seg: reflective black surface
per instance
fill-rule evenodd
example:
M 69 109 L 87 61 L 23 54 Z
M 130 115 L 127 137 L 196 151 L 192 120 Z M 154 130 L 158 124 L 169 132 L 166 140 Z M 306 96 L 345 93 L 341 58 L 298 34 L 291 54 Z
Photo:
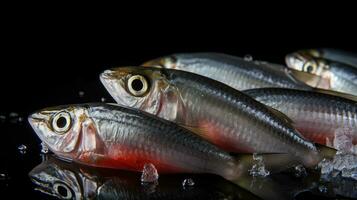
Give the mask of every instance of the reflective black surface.
M 109 67 L 128 65 L 136 65 L 157 57 L 178 52 L 191 52 L 214 51 L 240 56 L 251 54 L 254 59 L 265 60 L 272 62 L 283 63 L 285 54 L 298 49 L 316 47 L 327 45 L 348 50 L 357 51 L 349 42 L 336 42 L 330 43 L 312 38 L 307 41 L 298 40 L 291 43 L 298 35 L 294 35 L 280 40 L 279 36 L 271 37 L 262 34 L 257 34 L 253 37 L 230 35 L 229 40 L 225 34 L 206 39 L 202 38 L 200 34 L 194 34 L 190 41 L 176 37 L 145 37 L 144 31 L 131 36 L 127 34 L 121 35 L 112 33 L 110 39 L 102 34 L 94 40 L 95 34 L 89 34 L 90 30 L 79 32 L 63 31 L 56 27 L 45 32 L 28 30 L 24 32 L 16 31 L 17 35 L 10 31 L 5 39 L 5 47 L 3 53 L 0 84 L 1 90 L 0 119 L 0 191 L 1 197 L 16 198 L 50 199 L 55 198 L 34 189 L 38 187 L 30 179 L 29 172 L 42 162 L 40 141 L 30 127 L 26 118 L 31 112 L 44 107 L 64 104 L 105 101 L 114 102 L 98 80 L 99 73 Z M 319 191 L 319 178 L 313 175 L 303 179 L 296 178 L 292 175 L 283 175 L 274 176 L 274 184 L 265 184 L 277 186 L 276 195 L 284 194 L 281 190 L 288 194 L 297 194 L 296 199 L 304 199 L 309 196 L 317 199 L 334 198 L 335 194 L 331 188 L 342 187 L 344 182 L 338 180 L 336 184 L 325 184 L 330 188 L 326 194 Z M 203 198 L 214 197 L 216 193 L 227 195 L 233 199 L 241 197 L 242 193 L 250 199 L 257 198 L 241 188 L 216 176 L 204 175 L 189 175 L 196 183 L 192 191 L 188 191 L 188 197 L 199 195 Z M 142 191 L 146 189 L 140 183 L 137 173 L 115 172 L 103 178 L 100 172 L 92 169 L 88 174 L 95 175 L 95 181 L 112 183 L 104 195 L 110 195 L 110 191 L 117 192 L 117 179 L 128 176 L 130 181 L 134 186 L 119 181 L 122 188 L 127 186 L 135 191 Z M 162 176 L 159 180 L 159 187 L 178 195 L 185 195 L 181 185 L 182 181 L 188 175 L 174 175 L 172 176 Z M 249 188 L 253 180 L 239 183 Z M 77 170 L 82 167 L 75 166 L 75 174 L 88 173 Z M 260 187 L 253 184 L 253 188 L 257 189 L 265 187 L 263 182 Z M 112 31 L 104 28 L 105 33 Z M 149 36 L 156 35 L 151 31 Z M 109 181 L 114 177 L 115 181 Z

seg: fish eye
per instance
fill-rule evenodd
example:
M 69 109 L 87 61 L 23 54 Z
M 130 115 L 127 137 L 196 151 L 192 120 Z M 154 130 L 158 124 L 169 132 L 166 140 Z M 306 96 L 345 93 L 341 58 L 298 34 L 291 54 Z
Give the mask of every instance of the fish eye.
M 316 69 L 316 65 L 313 63 L 309 63 L 309 62 L 305 64 L 303 70 L 306 72 L 310 73 L 314 73 Z
M 134 75 L 129 78 L 127 82 L 127 87 L 130 93 L 135 96 L 141 96 L 145 94 L 148 90 L 148 83 L 145 77 L 141 75 Z
M 65 112 L 59 112 L 53 117 L 52 124 L 53 129 L 58 133 L 62 134 L 69 130 L 71 125 L 71 117 L 69 113 Z
M 62 199 L 71 199 L 72 197 L 72 192 L 68 186 L 62 183 L 55 183 L 53 186 L 53 188 L 56 194 Z

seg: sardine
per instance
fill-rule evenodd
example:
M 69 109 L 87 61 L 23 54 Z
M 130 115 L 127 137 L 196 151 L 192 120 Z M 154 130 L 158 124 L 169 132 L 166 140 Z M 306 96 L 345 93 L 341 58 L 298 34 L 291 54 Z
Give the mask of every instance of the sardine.
M 174 123 L 137 110 L 108 104 L 85 104 L 81 105 L 69 105 L 43 109 L 29 116 L 28 120 L 40 139 L 47 144 L 50 150 L 63 159 L 96 167 L 113 168 L 130 170 L 135 171 L 142 171 L 145 164 L 153 164 L 159 173 L 175 173 L 179 172 L 196 173 L 210 173 L 220 175 L 225 178 L 230 180 L 238 177 L 243 173 L 244 167 L 236 158 L 207 141 Z
M 273 68 L 280 68 L 275 65 L 267 68 L 268 63 L 259 62 L 262 64 L 251 61 L 246 61 L 241 58 L 229 55 L 218 53 L 190 53 L 188 54 L 175 54 L 149 61 L 143 64 L 143 66 L 155 66 L 165 68 L 181 70 L 186 71 L 208 77 L 226 84 L 238 90 L 243 90 L 256 88 L 275 87 L 305 89 L 309 89 L 310 87 L 303 83 L 291 77 L 283 70 L 277 70 Z
M 316 58 L 305 52 L 295 52 L 297 53 L 288 54 L 286 57 L 286 62 L 288 67 L 296 70 L 305 72 L 321 78 L 322 81 L 317 82 L 314 84 L 310 84 L 310 86 L 324 89 L 328 89 L 355 95 L 357 96 L 357 68 L 344 64 L 332 61 L 326 59 Z M 303 80 L 297 76 L 295 77 L 303 82 Z M 329 84 L 324 84 L 327 82 Z
M 354 143 L 357 143 L 357 102 L 352 100 L 319 92 L 297 90 L 293 89 L 275 88 L 266 88 L 262 89 L 255 89 L 243 91 L 247 94 L 262 103 L 280 111 L 288 116 L 293 121 L 293 125 L 307 138 L 313 141 L 324 145 L 328 142 L 332 142 L 336 133 L 343 132 L 347 135 L 352 135 Z
M 298 131 L 288 122 L 291 120 L 281 113 L 262 104 L 250 97 L 224 84 L 209 78 L 192 73 L 179 70 L 157 68 L 141 67 L 122 67 L 104 71 L 100 77 L 102 82 L 117 103 L 145 111 L 160 117 L 177 123 L 193 131 L 211 142 L 228 151 L 236 152 L 287 153 L 296 157 L 307 166 L 315 165 L 320 158 L 318 151 L 314 144 L 302 137 Z
M 346 64 L 357 68 L 357 54 L 355 53 L 345 51 L 341 50 L 334 49 L 328 48 L 323 48 L 321 49 L 313 49 L 298 51 L 300 52 L 304 52 L 316 58 L 321 58 L 326 59 L 337 62 Z

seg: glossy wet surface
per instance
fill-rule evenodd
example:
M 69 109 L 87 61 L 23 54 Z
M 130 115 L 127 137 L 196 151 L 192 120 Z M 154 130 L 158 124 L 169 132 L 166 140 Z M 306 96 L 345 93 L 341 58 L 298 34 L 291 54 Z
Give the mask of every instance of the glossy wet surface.
M 130 172 L 110 170 L 100 170 L 58 161 L 55 157 L 41 155 L 41 143 L 27 122 L 27 117 L 31 112 L 44 107 L 65 104 L 91 102 L 114 102 L 99 81 L 98 74 L 109 66 L 128 65 L 139 64 L 147 60 L 170 53 L 164 51 L 157 54 L 143 56 L 139 59 L 134 56 L 134 52 L 129 53 L 123 61 L 119 55 L 117 61 L 112 54 L 111 59 L 95 60 L 90 60 L 83 63 L 79 60 L 74 63 L 67 63 L 62 60 L 45 70 L 37 68 L 18 71 L 14 69 L 10 71 L 9 76 L 14 76 L 18 84 L 13 84 L 7 80 L 2 80 L 1 85 L 5 86 L 3 91 L 5 95 L 0 110 L 0 157 L 1 161 L 0 168 L 0 195 L 9 196 L 15 199 L 22 197 L 38 199 L 46 199 L 57 198 L 47 194 L 58 196 L 77 198 L 82 197 L 138 199 L 143 198 L 166 199 L 256 199 L 260 197 L 276 199 L 284 199 L 288 198 L 303 199 L 307 197 L 313 197 L 317 199 L 351 197 L 356 197 L 357 185 L 354 181 L 337 179 L 332 182 L 323 182 L 317 174 L 310 173 L 306 176 L 296 177 L 296 171 L 272 176 L 268 178 L 260 178 L 246 177 L 235 183 L 228 182 L 219 177 L 211 175 L 192 175 L 188 174 L 174 175 L 160 175 L 158 182 L 153 184 L 142 184 L 140 180 L 141 174 Z M 270 59 L 271 63 L 281 61 L 277 59 Z M 41 174 L 53 174 L 50 176 L 35 176 Z M 46 62 L 39 63 L 42 67 L 46 67 Z M 268 55 L 260 58 L 267 59 Z

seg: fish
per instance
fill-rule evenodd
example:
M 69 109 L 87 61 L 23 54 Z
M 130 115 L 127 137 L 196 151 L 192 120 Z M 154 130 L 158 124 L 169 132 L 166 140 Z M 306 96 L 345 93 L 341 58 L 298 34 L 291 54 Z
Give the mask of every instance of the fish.
M 277 65 L 265 62 L 247 61 L 242 58 L 220 53 L 211 53 L 197 53 L 175 54 L 152 60 L 144 63 L 143 66 L 154 66 L 164 68 L 182 70 L 208 77 L 226 84 L 238 90 L 244 90 L 256 88 L 273 87 L 304 89 L 308 90 L 311 87 L 289 75 L 285 70 L 281 70 L 279 65 Z
M 244 91 L 244 93 L 252 97 L 258 101 L 266 105 L 278 110 L 288 116 L 293 122 L 293 126 L 306 138 L 317 143 L 325 145 L 333 141 L 336 133 L 343 132 L 347 135 L 351 135 L 353 139 L 353 143 L 357 145 L 357 101 L 330 94 L 314 91 L 307 91 L 284 88 L 265 88 L 263 89 L 253 89 Z
M 280 112 L 264 105 L 245 94 L 218 81 L 196 74 L 184 71 L 172 69 L 141 67 L 119 67 L 104 71 L 100 76 L 100 80 L 117 103 L 150 113 L 164 119 L 172 121 L 190 130 L 223 149 L 230 152 L 265 153 L 287 153 L 301 162 L 306 166 L 315 166 L 321 157 L 316 145 L 303 137 L 290 123 L 290 119 Z
M 169 174 L 160 176 L 160 184 L 151 183 L 142 185 L 140 182 L 140 173 L 124 171 L 92 168 L 74 163 L 69 163 L 58 159 L 52 155 L 48 155 L 45 160 L 29 172 L 29 177 L 36 187 L 35 190 L 42 192 L 42 193 L 62 199 L 127 199 L 129 200 L 146 199 L 223 199 L 227 198 L 234 199 L 261 199 L 253 194 L 218 176 L 210 175 L 205 175 Z M 188 176 L 194 181 L 195 185 L 188 188 L 183 188 L 182 181 Z
M 341 63 L 343 63 L 353 67 L 357 68 L 357 54 L 355 53 L 345 51 L 341 50 L 334 49 L 328 48 L 321 48 L 319 49 L 312 49 L 302 50 L 299 52 L 303 52 L 312 56 L 316 58 L 320 58 L 338 62 Z
M 313 84 L 309 83 L 313 87 L 324 89 L 332 90 L 345 93 L 351 94 L 357 96 L 357 68 L 344 64 L 332 61 L 326 59 L 316 58 L 304 52 L 297 52 L 286 55 L 286 63 L 288 67 L 294 70 L 301 71 L 312 75 L 317 77 L 322 81 L 318 81 Z M 294 76 L 299 80 L 304 81 L 298 76 Z
M 62 159 L 81 164 L 95 167 L 121 169 L 133 171 L 142 171 L 146 164 L 154 165 L 158 173 L 209 173 L 219 175 L 229 180 L 238 178 L 248 170 L 252 165 L 241 157 L 232 155 L 184 128 L 171 122 L 141 111 L 117 105 L 101 103 L 91 103 L 89 104 L 80 104 L 68 105 L 45 108 L 30 115 L 28 121 L 40 139 L 48 146 L 49 150 Z M 279 166 L 279 162 L 271 160 L 266 162 L 275 162 Z

